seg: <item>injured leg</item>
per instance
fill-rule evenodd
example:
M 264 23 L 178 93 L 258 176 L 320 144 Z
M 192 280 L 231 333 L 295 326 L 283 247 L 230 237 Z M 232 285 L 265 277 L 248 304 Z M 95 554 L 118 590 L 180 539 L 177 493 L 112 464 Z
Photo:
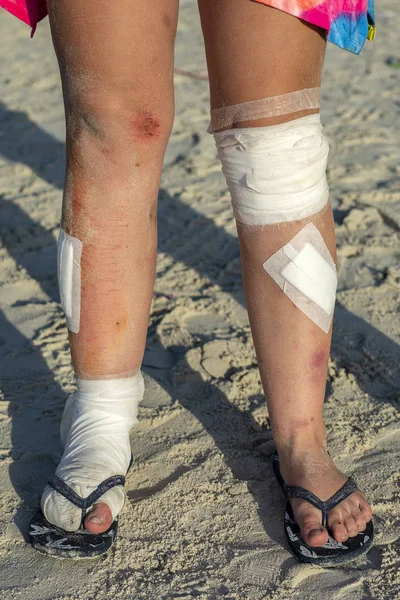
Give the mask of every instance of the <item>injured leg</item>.
M 328 190 L 325 173 L 328 146 L 318 117 L 319 93 L 326 43 L 326 32 L 283 11 L 248 0 L 199 0 L 210 82 L 211 124 L 231 195 L 238 230 L 246 301 L 257 357 L 283 477 L 286 483 L 305 487 L 324 500 L 339 488 L 346 479 L 327 454 L 324 422 L 322 417 L 331 335 L 331 309 L 334 285 L 335 241 L 332 211 L 328 203 Z M 341 542 L 362 528 L 372 513 L 363 494 L 358 490 L 328 513 L 328 523 L 336 540 Z M 328 540 L 328 532 L 322 525 L 321 512 L 302 499 L 293 498 L 291 502 L 303 539 L 314 546 L 321 546 Z M 303 275 L 309 275 L 315 285 L 319 265 L 332 285 L 310 299 L 311 287 L 298 289 Z M 310 264 L 306 254 L 300 254 L 306 245 L 296 245 L 296 237 L 310 225 L 323 240 L 323 246 L 315 246 L 313 236 L 307 241 L 313 246 Z M 276 253 L 284 260 L 278 267 L 279 282 L 267 271 Z M 297 304 L 287 295 L 291 285 L 299 300 Z M 305 305 L 326 322 L 313 320 Z M 285 246 L 290 255 L 280 256 Z M 310 115 L 318 116 L 314 122 Z
M 231 127 L 214 133 L 218 153 L 231 195 L 239 236 L 246 300 L 260 372 L 268 405 L 270 419 L 279 456 L 282 476 L 286 484 L 303 487 L 326 501 L 348 480 L 335 466 L 326 449 L 326 436 L 322 413 L 337 282 L 335 240 L 326 175 L 328 145 L 322 130 L 318 113 L 271 126 L 239 127 L 227 117 L 236 114 L 238 119 L 250 119 L 253 108 L 255 118 L 260 119 L 260 106 L 263 110 L 269 103 L 249 103 L 250 107 L 242 106 L 231 111 L 226 107 L 216 115 L 212 115 L 212 123 Z M 329 512 L 327 526 L 338 543 L 362 533 L 371 517 L 371 510 L 363 494 L 358 489 Z M 311 547 L 323 546 L 328 540 L 328 529 L 321 525 L 321 512 L 304 499 L 292 498 L 291 504 L 304 541 Z M 263 114 L 267 119 L 271 116 L 269 112 Z
M 173 122 L 173 51 L 178 9 L 178 0 L 169 0 L 161 7 L 158 1 L 121 0 L 118 4 L 101 1 L 95 5 L 77 0 L 50 0 L 48 4 L 53 39 L 61 71 L 67 128 L 67 166 L 60 237 L 58 244 L 58 268 L 60 295 L 68 326 L 73 366 L 77 377 L 77 391 L 67 402 L 61 426 L 64 452 L 54 480 L 44 491 L 41 506 L 47 520 L 67 532 L 79 529 L 83 516 L 86 529 L 95 534 L 107 531 L 124 504 L 123 480 L 131 461 L 129 432 L 137 421 L 138 407 L 143 395 L 143 381 L 140 371 L 145 345 L 156 267 L 157 231 L 156 222 L 157 200 L 163 159 Z M 99 487 L 100 495 L 96 491 L 102 482 L 107 482 L 107 489 Z
M 346 481 L 347 477 L 337 468 L 327 450 L 323 410 L 333 318 L 305 295 L 292 288 L 300 302 L 296 304 L 267 271 L 276 254 L 281 254 L 284 247 L 290 244 L 310 226 L 318 231 L 334 263 L 335 257 L 335 242 L 332 211 L 329 204 L 324 210 L 302 221 L 257 227 L 237 223 L 240 243 L 246 301 L 259 368 L 267 403 L 274 439 L 279 455 L 282 476 L 286 484 L 304 487 L 323 500 L 330 498 Z M 363 531 L 372 513 L 364 494 L 358 490 L 328 513 L 328 524 L 332 537 L 341 543 Z M 301 537 L 311 547 L 323 546 L 328 540 L 328 531 L 321 523 L 321 512 L 304 500 L 294 497 L 291 502 L 295 518 L 301 529 Z M 318 318 L 324 317 L 323 324 Z

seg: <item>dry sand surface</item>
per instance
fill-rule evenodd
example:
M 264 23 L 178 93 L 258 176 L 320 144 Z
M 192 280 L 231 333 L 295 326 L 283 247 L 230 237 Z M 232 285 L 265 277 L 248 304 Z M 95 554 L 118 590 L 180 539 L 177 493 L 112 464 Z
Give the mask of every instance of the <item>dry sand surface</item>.
M 393 600 L 400 597 L 400 426 L 399 421 L 400 369 L 400 252 L 399 51 L 400 11 L 396 0 L 379 0 L 377 10 L 379 32 L 375 45 L 368 44 L 359 58 L 330 46 L 324 75 L 323 118 L 331 145 L 329 176 L 337 226 L 340 282 L 325 412 L 331 454 L 345 472 L 354 474 L 374 505 L 376 543 L 367 556 L 349 566 L 330 570 L 296 563 L 285 546 L 283 527 L 283 497 L 272 475 L 271 458 L 274 448 L 243 300 L 238 245 L 230 204 L 211 135 L 206 134 L 208 122 L 208 89 L 203 48 L 196 7 L 191 1 L 182 3 L 176 51 L 176 121 L 165 163 L 159 207 L 159 263 L 144 366 L 147 388 L 138 426 L 131 434 L 136 464 L 127 481 L 128 500 L 122 513 L 119 539 L 109 554 L 95 561 L 62 561 L 37 555 L 23 539 L 45 483 L 60 458 L 59 423 L 65 399 L 74 387 L 63 314 L 59 304 L 56 277 L 56 248 L 64 167 L 64 123 L 58 73 L 47 21 L 41 24 L 33 41 L 27 28 L 6 13 L 0 13 L 0 354 L 2 382 L 0 408 L 0 599 L 59 600 L 147 599 L 306 600 Z

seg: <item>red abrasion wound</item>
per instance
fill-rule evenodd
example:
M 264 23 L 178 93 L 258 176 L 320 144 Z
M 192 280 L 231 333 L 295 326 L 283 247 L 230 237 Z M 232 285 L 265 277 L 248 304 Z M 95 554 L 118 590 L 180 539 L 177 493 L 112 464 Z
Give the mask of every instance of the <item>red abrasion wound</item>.
M 155 138 L 159 136 L 160 132 L 160 121 L 149 111 L 143 111 L 139 116 L 135 116 L 133 123 L 135 134 L 144 139 Z

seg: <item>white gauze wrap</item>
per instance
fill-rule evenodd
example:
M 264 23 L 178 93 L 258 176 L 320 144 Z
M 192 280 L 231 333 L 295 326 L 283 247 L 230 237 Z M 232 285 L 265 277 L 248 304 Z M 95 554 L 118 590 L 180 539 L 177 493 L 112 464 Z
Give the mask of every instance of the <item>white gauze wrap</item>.
M 134 377 L 106 380 L 78 380 L 77 392 L 68 399 L 65 407 L 61 425 L 61 438 L 65 448 L 61 461 L 56 470 L 56 475 L 66 482 L 76 493 L 85 499 L 104 480 L 114 475 L 125 475 L 129 467 L 131 452 L 129 432 L 133 425 L 137 423 L 138 407 L 144 392 L 144 384 L 142 375 L 139 371 Z M 67 531 L 76 531 L 81 525 L 82 511 L 48 485 L 44 491 L 41 501 L 41 508 L 47 520 Z M 98 502 L 105 502 L 109 505 L 114 519 L 124 505 L 125 493 L 121 485 L 107 491 Z
M 293 221 L 307 217 L 321 210 L 328 204 L 329 192 L 326 176 L 326 170 L 329 148 L 328 140 L 324 136 L 319 114 L 313 114 L 278 125 L 259 127 L 231 129 L 213 133 L 224 173 L 231 195 L 234 214 L 238 221 L 251 225 L 259 225 Z

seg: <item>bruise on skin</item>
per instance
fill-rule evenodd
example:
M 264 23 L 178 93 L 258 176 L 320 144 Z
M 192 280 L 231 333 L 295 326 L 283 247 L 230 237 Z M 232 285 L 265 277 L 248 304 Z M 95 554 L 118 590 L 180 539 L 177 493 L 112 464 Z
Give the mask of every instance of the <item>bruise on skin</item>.
M 327 370 L 329 354 L 326 349 L 319 349 L 313 353 L 310 363 L 309 362 L 310 368 L 311 379 L 315 384 L 319 384 L 326 380 L 327 376 Z
M 150 209 L 150 211 L 149 220 L 151 224 L 157 224 L 158 214 L 157 205 L 155 204 L 153 204 Z
M 171 21 L 170 17 L 166 14 L 164 14 L 162 18 L 163 23 L 167 29 L 171 27 Z
M 160 133 L 160 121 L 153 115 L 151 111 L 146 110 L 134 118 L 133 123 L 134 130 L 138 137 L 145 139 L 150 139 L 158 137 Z
M 321 349 L 317 351 L 316 351 L 313 356 L 310 365 L 313 368 L 320 368 L 326 365 L 328 360 L 328 354 L 325 349 Z

